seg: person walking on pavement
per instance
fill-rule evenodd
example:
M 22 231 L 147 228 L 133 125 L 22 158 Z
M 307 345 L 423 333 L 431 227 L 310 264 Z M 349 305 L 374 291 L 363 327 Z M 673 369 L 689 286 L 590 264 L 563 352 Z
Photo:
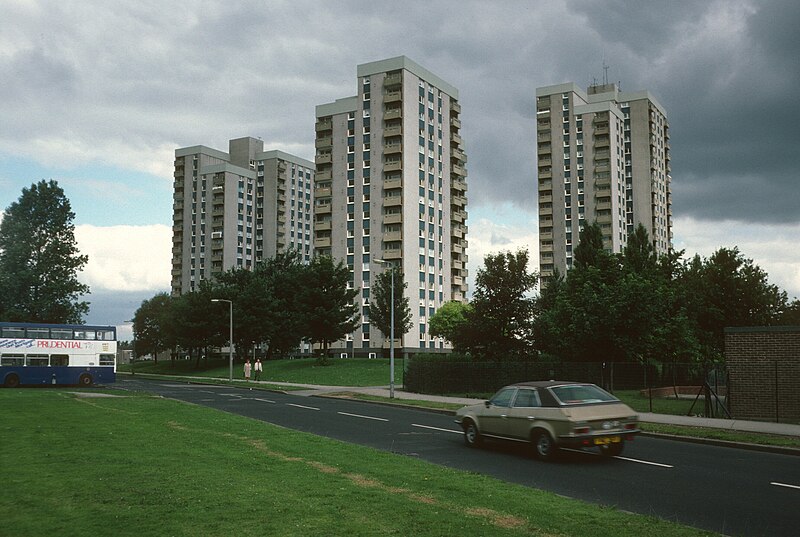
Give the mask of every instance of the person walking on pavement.
M 249 360 L 250 359 L 247 359 L 244 365 L 244 377 L 246 381 L 250 381 L 251 369 L 251 364 Z
M 257 358 L 254 365 L 254 379 L 255 381 L 259 381 L 261 376 L 262 369 L 262 365 L 261 360 Z

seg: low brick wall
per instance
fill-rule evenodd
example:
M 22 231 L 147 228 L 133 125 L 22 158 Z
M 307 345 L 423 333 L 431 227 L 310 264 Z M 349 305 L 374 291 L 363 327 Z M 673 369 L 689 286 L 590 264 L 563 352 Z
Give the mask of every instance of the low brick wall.
M 732 416 L 738 419 L 750 419 L 786 422 L 800 422 L 800 326 L 787 327 L 741 327 L 725 329 L 725 354 L 729 377 L 729 405 Z

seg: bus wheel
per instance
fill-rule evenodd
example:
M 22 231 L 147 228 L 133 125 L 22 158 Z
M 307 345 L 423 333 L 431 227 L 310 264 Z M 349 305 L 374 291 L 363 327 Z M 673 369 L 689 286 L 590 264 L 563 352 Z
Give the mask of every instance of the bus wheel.
M 92 386 L 93 382 L 92 376 L 89 374 L 82 374 L 79 378 L 79 385 L 85 387 L 87 387 Z
M 15 388 L 20 385 L 20 381 L 17 375 L 12 373 L 8 375 L 5 379 L 4 386 L 8 388 Z

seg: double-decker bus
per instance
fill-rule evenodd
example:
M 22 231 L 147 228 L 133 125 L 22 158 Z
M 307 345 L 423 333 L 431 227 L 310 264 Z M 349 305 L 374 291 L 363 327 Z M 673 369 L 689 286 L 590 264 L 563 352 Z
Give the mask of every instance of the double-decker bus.
M 0 322 L 0 383 L 8 388 L 24 385 L 71 385 L 90 386 L 96 383 L 109 383 L 115 381 L 117 344 L 115 326 L 105 326 L 20 323 Z

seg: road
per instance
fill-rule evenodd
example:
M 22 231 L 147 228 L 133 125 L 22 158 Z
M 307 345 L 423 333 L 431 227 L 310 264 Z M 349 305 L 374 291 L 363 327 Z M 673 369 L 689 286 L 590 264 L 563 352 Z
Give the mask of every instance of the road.
M 117 387 L 145 391 L 298 430 L 422 459 L 443 466 L 486 474 L 502 480 L 620 509 L 675 521 L 687 525 L 735 536 L 765 536 L 796 535 L 800 524 L 800 460 L 793 456 L 643 437 L 627 444 L 622 456 L 609 459 L 582 452 L 566 452 L 554 462 L 542 462 L 531 458 L 522 446 L 499 443 L 489 444 L 484 450 L 465 447 L 461 433 L 451 415 L 349 400 L 303 396 L 237 388 L 139 379 L 118 379 Z

